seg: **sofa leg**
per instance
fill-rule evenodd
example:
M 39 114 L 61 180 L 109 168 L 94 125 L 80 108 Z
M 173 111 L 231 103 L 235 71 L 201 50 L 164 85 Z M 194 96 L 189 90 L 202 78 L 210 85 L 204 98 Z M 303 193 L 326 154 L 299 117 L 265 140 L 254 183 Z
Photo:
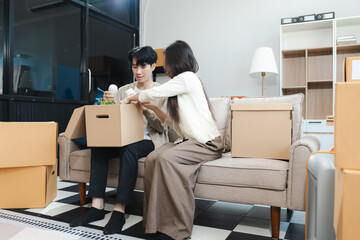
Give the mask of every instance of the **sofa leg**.
M 86 204 L 86 184 L 84 183 L 79 182 L 79 189 L 80 201 L 80 205 L 82 206 Z
M 280 215 L 281 209 L 280 207 L 276 207 L 272 206 L 270 207 L 271 211 L 271 220 L 272 234 L 272 238 L 275 239 L 279 239 L 280 223 Z

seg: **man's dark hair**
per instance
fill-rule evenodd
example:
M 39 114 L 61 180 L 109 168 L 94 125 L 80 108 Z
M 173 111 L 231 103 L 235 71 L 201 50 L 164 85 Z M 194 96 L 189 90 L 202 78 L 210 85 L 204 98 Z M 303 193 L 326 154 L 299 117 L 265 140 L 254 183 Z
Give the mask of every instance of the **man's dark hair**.
M 137 59 L 136 60 L 136 65 L 140 65 L 145 66 L 146 64 L 150 64 L 151 65 L 155 63 L 156 63 L 158 57 L 157 54 L 153 48 L 149 46 L 145 46 L 143 47 L 138 47 L 134 48 L 129 51 L 128 56 L 129 61 L 131 64 L 132 65 L 133 58 Z

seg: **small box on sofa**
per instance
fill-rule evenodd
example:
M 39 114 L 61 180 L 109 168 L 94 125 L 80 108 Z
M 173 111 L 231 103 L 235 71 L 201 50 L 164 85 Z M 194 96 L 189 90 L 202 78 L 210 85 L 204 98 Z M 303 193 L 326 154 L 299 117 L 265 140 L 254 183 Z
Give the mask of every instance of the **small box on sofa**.
M 256 103 L 252 104 L 248 103 L 231 104 L 232 117 L 231 121 L 232 132 L 231 130 L 232 141 L 232 157 L 249 157 L 264 158 L 285 159 L 289 159 L 289 151 L 291 144 L 291 117 L 292 103 Z

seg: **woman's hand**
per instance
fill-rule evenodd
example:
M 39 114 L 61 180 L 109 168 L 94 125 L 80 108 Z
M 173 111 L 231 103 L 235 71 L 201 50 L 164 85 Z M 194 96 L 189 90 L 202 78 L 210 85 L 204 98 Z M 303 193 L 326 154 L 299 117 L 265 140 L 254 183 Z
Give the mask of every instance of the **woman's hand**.
M 125 98 L 121 100 L 120 103 L 121 104 L 129 104 L 131 101 L 127 98 Z
M 115 101 L 115 97 L 111 92 L 107 91 L 105 91 L 103 95 L 103 101 Z
M 131 102 L 138 103 L 139 101 L 139 93 L 137 93 L 121 100 L 120 103 L 121 104 L 128 104 L 133 103 Z

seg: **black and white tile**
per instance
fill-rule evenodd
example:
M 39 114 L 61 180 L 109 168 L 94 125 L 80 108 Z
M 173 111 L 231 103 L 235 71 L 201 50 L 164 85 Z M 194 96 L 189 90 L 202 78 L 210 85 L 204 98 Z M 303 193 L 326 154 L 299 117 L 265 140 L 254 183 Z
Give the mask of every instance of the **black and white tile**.
M 121 234 L 116 234 L 108 236 L 101 235 L 103 228 L 110 218 L 112 210 L 115 204 L 115 196 L 116 190 L 113 188 L 106 188 L 107 194 L 105 208 L 106 212 L 105 219 L 94 222 L 85 227 L 70 228 L 68 224 L 73 219 L 85 213 L 90 207 L 91 203 L 90 199 L 86 200 L 87 204 L 81 207 L 79 201 L 78 184 L 76 183 L 58 180 L 58 189 L 57 196 L 54 201 L 44 208 L 38 209 L 16 209 L 0 210 L 0 236 L 10 236 L 13 238 L 0 238 L 16 240 L 21 239 L 23 233 L 30 233 L 38 237 L 37 240 L 41 239 L 39 234 L 43 234 L 44 239 L 57 239 L 61 240 L 66 239 L 130 239 L 145 239 L 150 238 L 144 232 L 142 217 L 143 193 L 138 191 L 134 191 L 132 203 L 126 207 L 126 223 Z M 196 199 L 196 208 L 193 231 L 191 240 L 233 240 L 237 239 L 250 240 L 260 240 L 271 239 L 271 233 L 270 210 L 268 206 L 256 205 L 250 205 L 209 200 L 203 199 Z M 281 212 L 280 235 L 280 239 L 287 240 L 303 240 L 305 231 L 305 213 L 297 211 L 289 211 L 283 208 Z M 21 220 L 13 220 L 17 218 L 24 218 Z M 18 238 L 14 237 L 16 232 Z M 50 223 L 54 225 L 46 225 Z

